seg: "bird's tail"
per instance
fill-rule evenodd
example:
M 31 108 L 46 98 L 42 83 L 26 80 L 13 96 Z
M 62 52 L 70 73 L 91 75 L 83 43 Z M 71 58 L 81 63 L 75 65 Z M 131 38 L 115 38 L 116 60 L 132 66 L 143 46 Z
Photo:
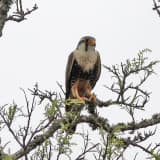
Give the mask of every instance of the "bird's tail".
M 75 106 L 68 104 L 65 105 L 66 116 L 68 119 L 67 120 L 68 126 L 67 130 L 69 134 L 73 134 L 76 130 L 75 120 L 76 112 L 75 112 L 73 107 Z

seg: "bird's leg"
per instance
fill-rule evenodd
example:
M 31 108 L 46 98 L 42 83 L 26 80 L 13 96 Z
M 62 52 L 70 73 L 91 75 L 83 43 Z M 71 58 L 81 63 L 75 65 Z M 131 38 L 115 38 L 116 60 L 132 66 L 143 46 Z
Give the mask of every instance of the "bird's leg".
M 93 93 L 91 93 L 91 86 L 89 84 L 87 90 L 87 95 L 89 98 L 88 97 L 89 101 L 95 102 L 96 100 L 96 95 Z
M 93 92 L 89 98 L 89 101 L 96 102 L 96 96 Z
M 71 88 L 72 96 L 76 98 L 76 93 L 75 93 L 77 82 L 77 80 L 72 86 Z
M 84 97 L 81 97 L 79 94 L 78 90 L 79 80 L 77 80 L 73 85 L 71 89 L 73 97 L 74 97 L 82 101 L 84 101 L 88 98 Z
M 88 100 L 94 102 L 96 102 L 96 95 L 93 93 L 89 92 L 88 97 L 89 97 Z

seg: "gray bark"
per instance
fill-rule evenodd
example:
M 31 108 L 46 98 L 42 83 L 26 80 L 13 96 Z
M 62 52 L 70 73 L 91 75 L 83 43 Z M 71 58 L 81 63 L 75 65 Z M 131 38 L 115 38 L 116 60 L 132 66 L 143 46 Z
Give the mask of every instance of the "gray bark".
M 12 5 L 12 0 L 0 0 L 0 38 L 2 35 L 2 31 L 5 24 L 7 18 L 7 14 L 10 8 L 11 3 Z

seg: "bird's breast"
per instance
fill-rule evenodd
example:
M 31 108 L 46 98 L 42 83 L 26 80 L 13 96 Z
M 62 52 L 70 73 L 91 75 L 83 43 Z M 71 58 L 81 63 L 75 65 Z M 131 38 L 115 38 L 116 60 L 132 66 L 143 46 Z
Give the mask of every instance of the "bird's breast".
M 79 66 L 80 65 L 82 67 L 83 71 L 89 72 L 89 71 L 93 69 L 95 64 L 97 60 L 97 53 L 95 52 L 87 52 L 89 53 L 83 52 L 85 53 L 81 52 L 75 52 L 75 58 Z

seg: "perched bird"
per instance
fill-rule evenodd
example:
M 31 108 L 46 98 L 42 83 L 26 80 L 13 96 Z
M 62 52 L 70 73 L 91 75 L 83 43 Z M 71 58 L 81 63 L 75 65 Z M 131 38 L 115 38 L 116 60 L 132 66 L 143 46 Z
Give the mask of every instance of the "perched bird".
M 96 101 L 96 96 L 93 94 L 91 92 L 100 76 L 101 70 L 101 62 L 99 52 L 95 49 L 96 45 L 96 39 L 90 36 L 86 36 L 81 38 L 78 44 L 76 49 L 69 55 L 66 70 L 65 80 L 66 94 L 66 99 L 78 99 L 85 102 L 86 100 L 91 101 Z M 71 110 L 71 106 L 66 105 L 66 111 L 70 111 Z

